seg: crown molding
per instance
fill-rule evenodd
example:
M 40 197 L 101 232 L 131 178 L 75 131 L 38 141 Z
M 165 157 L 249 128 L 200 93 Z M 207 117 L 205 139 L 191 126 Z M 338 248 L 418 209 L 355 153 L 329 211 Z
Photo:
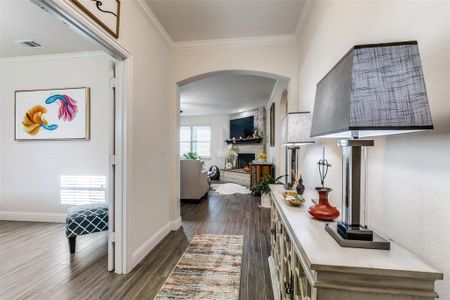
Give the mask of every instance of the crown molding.
M 279 44 L 291 44 L 296 43 L 296 36 L 293 34 L 286 34 L 284 35 L 258 36 L 254 37 L 244 37 L 240 38 L 220 39 L 200 40 L 173 42 L 173 49 L 185 48 L 206 47 L 227 47 L 250 46 L 268 45 Z
M 295 28 L 295 35 L 297 40 L 299 40 L 301 34 L 305 27 L 314 4 L 314 1 L 305 1 L 302 8 L 301 13 Z
M 137 0 L 132 2 L 137 5 L 138 10 L 142 13 L 149 23 L 157 32 L 167 45 L 169 49 L 191 48 L 200 47 L 227 47 L 250 46 L 281 44 L 289 44 L 296 43 L 297 39 L 296 34 L 272 35 L 264 36 L 246 37 L 222 39 L 197 40 L 183 41 L 173 41 L 169 34 L 162 25 L 145 0 Z M 306 5 L 309 1 L 304 4 Z
M 138 9 L 143 15 L 152 27 L 156 30 L 159 35 L 169 48 L 173 48 L 174 41 L 173 43 L 173 41 L 165 29 L 159 21 L 145 0 L 138 0 L 134 1 L 131 1 L 136 4 Z
M 61 53 L 53 54 L 31 55 L 26 56 L 4 57 L 0 57 L 0 63 L 16 62 L 27 61 L 46 60 L 55 59 L 65 59 L 85 57 L 109 57 L 109 55 L 102 51 L 88 51 L 84 52 L 79 52 Z

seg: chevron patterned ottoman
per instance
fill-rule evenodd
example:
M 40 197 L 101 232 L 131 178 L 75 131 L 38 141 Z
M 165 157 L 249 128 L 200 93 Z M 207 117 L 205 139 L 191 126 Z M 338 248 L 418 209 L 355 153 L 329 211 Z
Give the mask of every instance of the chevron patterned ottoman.
M 78 236 L 108 230 L 108 204 L 91 204 L 75 206 L 69 208 L 68 213 L 66 219 L 66 235 L 68 239 L 70 251 L 71 255 L 75 252 L 76 238 Z

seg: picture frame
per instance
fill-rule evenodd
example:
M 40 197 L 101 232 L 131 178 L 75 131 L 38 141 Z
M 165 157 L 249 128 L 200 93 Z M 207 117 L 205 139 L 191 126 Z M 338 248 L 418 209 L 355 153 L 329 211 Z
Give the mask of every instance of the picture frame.
M 287 115 L 288 111 L 288 93 L 287 89 L 284 89 L 281 96 L 280 101 L 280 106 L 279 104 L 280 110 L 279 114 L 281 120 Z
M 47 141 L 70 140 L 90 140 L 90 87 L 76 87 L 74 88 L 19 90 L 15 90 L 14 117 L 14 137 L 15 141 Z
M 275 145 L 275 103 L 272 103 L 270 107 L 270 111 L 269 115 L 270 117 L 269 124 L 270 128 L 269 133 L 269 137 L 270 147 L 274 147 Z
M 101 0 L 103 1 L 95 0 L 72 0 L 72 2 L 104 29 L 115 38 L 118 39 L 119 35 L 120 19 L 120 0 Z

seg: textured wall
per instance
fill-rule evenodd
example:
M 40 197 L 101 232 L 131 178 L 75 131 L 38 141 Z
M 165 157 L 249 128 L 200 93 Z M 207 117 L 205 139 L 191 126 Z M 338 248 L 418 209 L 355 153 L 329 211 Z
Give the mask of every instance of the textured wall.
M 369 151 L 369 224 L 378 231 L 414 252 L 432 266 L 444 273 L 445 281 L 437 282 L 437 289 L 442 299 L 450 299 L 450 240 L 448 232 L 450 225 L 450 136 L 450 1 L 435 2 L 431 1 L 415 2 L 372 1 L 346 2 L 323 1 L 315 3 L 305 28 L 300 37 L 299 50 L 299 110 L 313 110 L 316 84 L 347 51 L 356 44 L 387 42 L 407 40 L 418 40 L 433 121 L 435 127 L 434 131 L 399 135 L 375 139 L 375 146 Z M 333 165 L 326 183 L 335 190 L 331 195 L 336 203 L 341 203 L 341 149 L 336 147 L 336 140 L 326 140 L 328 158 Z M 307 146 L 302 152 L 302 163 L 306 186 L 310 189 L 319 184 L 316 161 L 321 157 L 321 145 Z

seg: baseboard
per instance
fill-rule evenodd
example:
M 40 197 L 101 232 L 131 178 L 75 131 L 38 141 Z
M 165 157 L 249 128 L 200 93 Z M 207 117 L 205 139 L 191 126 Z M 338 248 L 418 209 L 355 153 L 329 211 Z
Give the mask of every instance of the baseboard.
M 176 220 L 170 221 L 162 227 L 153 235 L 148 239 L 137 249 L 132 253 L 131 262 L 131 268 L 128 270 L 130 271 L 142 261 L 161 240 L 168 235 L 170 231 L 174 231 L 178 230 L 182 223 L 181 217 L 178 217 Z
M 13 211 L 0 211 L 0 220 L 15 221 L 21 221 L 40 222 L 65 223 L 66 213 L 47 213 L 35 212 Z
M 180 215 L 177 219 L 170 222 L 171 224 L 171 231 L 176 231 L 181 227 L 182 223 L 182 220 Z
M 131 268 L 127 271 L 130 271 L 140 263 L 148 254 L 171 230 L 171 222 L 168 222 L 153 235 L 148 239 L 138 248 L 132 253 L 131 262 Z

